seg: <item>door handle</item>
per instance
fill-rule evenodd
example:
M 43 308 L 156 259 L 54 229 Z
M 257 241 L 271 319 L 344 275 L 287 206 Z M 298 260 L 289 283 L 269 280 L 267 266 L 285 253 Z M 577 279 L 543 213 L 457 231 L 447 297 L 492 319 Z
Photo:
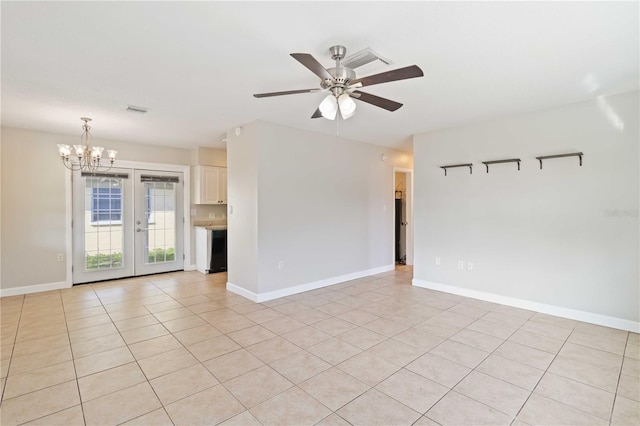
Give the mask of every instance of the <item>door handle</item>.
M 150 228 L 140 229 L 142 228 L 138 228 L 137 227 L 136 232 L 141 232 L 150 230 L 148 229 Z

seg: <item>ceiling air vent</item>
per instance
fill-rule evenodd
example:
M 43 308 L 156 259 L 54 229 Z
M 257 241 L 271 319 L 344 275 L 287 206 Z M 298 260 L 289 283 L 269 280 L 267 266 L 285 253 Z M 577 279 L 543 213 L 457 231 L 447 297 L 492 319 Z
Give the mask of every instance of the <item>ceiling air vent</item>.
M 369 48 L 367 48 L 355 53 L 348 56 L 342 60 L 341 65 L 353 69 L 365 65 L 374 61 L 379 60 L 385 64 L 389 65 L 391 61 L 383 57 L 375 52 Z
M 145 113 L 149 110 L 148 109 L 144 107 L 141 107 L 130 105 L 129 104 L 126 110 L 132 112 L 141 113 Z

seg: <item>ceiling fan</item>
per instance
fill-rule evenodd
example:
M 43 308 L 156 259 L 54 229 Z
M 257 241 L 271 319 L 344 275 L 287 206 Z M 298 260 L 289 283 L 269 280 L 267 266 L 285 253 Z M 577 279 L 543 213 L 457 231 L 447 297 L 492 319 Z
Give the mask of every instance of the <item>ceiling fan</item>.
M 341 61 L 346 57 L 346 47 L 339 45 L 330 47 L 331 58 L 336 61 L 336 67 L 325 69 L 311 54 L 301 53 L 292 53 L 291 56 L 315 74 L 321 79 L 320 88 L 253 94 L 257 98 L 325 91 L 331 92 L 321 103 L 311 118 L 323 117 L 334 121 L 339 109 L 342 119 L 347 119 L 354 115 L 356 107 L 355 99 L 393 112 L 403 105 L 397 102 L 360 91 L 358 88 L 394 81 L 424 76 L 422 70 L 416 65 L 401 68 L 361 78 L 357 78 L 355 71 L 347 66 L 341 65 Z

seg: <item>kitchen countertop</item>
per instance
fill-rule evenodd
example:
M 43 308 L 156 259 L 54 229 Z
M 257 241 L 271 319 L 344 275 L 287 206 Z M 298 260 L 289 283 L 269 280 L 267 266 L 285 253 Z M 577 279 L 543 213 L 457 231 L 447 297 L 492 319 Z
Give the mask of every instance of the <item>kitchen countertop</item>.
M 204 228 L 208 230 L 225 230 L 227 229 L 227 225 L 194 225 L 195 228 Z
M 197 219 L 193 221 L 193 226 L 196 228 L 204 228 L 208 230 L 227 230 L 227 225 L 226 220 L 204 219 Z

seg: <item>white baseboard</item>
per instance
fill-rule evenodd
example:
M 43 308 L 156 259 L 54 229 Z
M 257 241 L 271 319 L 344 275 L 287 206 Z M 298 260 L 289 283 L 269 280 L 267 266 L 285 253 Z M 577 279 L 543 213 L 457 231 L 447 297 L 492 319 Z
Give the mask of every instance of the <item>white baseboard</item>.
M 412 279 L 413 286 L 435 290 L 495 303 L 501 304 L 542 313 L 613 328 L 640 333 L 640 322 L 583 311 L 562 307 L 521 299 L 504 296 L 497 294 L 480 291 L 417 279 Z
M 278 290 L 262 293 L 255 293 L 247 290 L 227 281 L 227 290 L 242 296 L 257 303 L 260 303 L 312 290 L 368 276 L 390 271 L 396 269 L 394 264 L 389 265 L 330 278 L 303 284 Z
M 259 300 L 258 294 L 247 290 L 241 287 L 227 281 L 226 286 L 227 290 L 246 298 L 254 302 L 259 303 L 265 300 Z
M 185 266 L 184 270 L 187 271 L 195 271 L 196 269 L 196 265 L 194 264 L 190 265 Z
M 61 282 L 48 283 L 17 287 L 7 288 L 0 289 L 0 297 L 5 297 L 28 294 L 70 288 L 71 286 L 70 284 L 64 281 L 59 281 Z

